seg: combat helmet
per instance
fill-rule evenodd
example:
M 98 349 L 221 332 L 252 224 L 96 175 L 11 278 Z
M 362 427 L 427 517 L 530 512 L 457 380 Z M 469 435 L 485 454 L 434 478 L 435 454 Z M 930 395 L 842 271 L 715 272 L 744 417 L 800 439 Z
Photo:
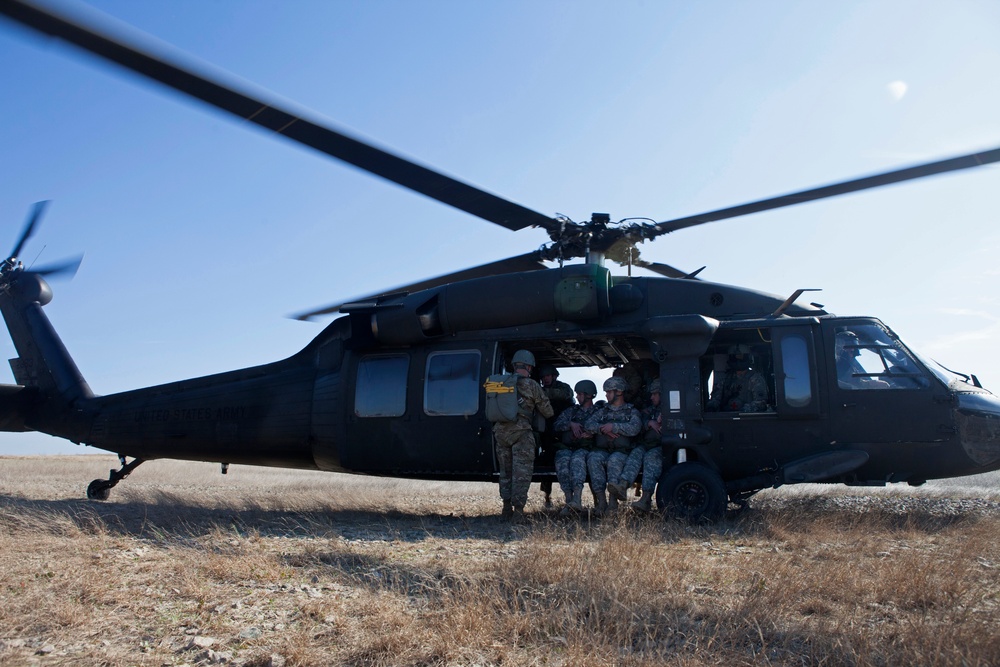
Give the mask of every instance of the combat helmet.
M 603 391 L 619 391 L 623 392 L 627 391 L 627 384 L 623 378 L 615 376 L 612 376 L 605 381 L 603 385 Z
M 860 356 L 860 340 L 855 332 L 848 330 L 837 332 L 835 346 L 836 357 L 847 356 L 855 357 Z
M 535 357 L 530 351 L 522 349 L 515 352 L 512 359 L 512 364 L 516 369 L 520 363 L 520 365 L 535 367 Z
M 597 392 L 596 384 L 590 380 L 580 380 L 574 387 L 574 392 L 588 395 L 592 398 L 597 396 Z

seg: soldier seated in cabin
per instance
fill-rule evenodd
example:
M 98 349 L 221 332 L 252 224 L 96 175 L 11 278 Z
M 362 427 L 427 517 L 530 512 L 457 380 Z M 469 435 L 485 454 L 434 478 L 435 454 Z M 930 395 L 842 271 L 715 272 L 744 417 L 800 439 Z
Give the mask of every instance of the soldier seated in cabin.
M 594 445 L 594 435 L 584 429 L 584 425 L 597 408 L 593 401 L 597 394 L 595 382 L 588 380 L 581 380 L 574 386 L 577 403 L 562 412 L 556 420 L 553 429 L 554 433 L 559 439 L 555 449 L 554 462 L 558 482 L 566 497 L 566 504 L 561 513 L 565 515 L 575 511 L 583 511 L 582 494 L 584 485 L 587 479 L 587 457 Z
M 555 366 L 547 364 L 538 368 L 539 383 L 543 391 L 549 399 L 555 415 L 558 416 L 573 405 L 574 399 L 574 392 L 567 383 L 558 380 L 559 372 Z M 554 465 L 554 456 L 559 444 L 559 437 L 554 431 L 555 418 L 548 418 L 546 422 L 546 428 L 539 435 L 539 450 L 535 465 L 545 467 Z M 551 480 L 545 480 L 540 483 L 540 488 L 544 495 L 544 503 L 547 508 L 552 507 L 551 495 L 553 484 Z
M 721 382 L 715 383 L 709 400 L 706 405 L 706 411 L 759 412 L 769 411 L 767 381 L 763 374 L 753 367 L 749 346 L 742 344 L 731 346 L 728 351 L 728 360 L 724 376 Z
M 597 408 L 584 425 L 585 430 L 594 435 L 594 448 L 588 455 L 587 462 L 591 488 L 596 504 L 595 513 L 600 514 L 617 509 L 618 496 L 607 497 L 607 481 L 619 479 L 626 460 L 634 447 L 633 440 L 641 430 L 641 418 L 639 412 L 632 404 L 625 402 L 624 395 L 627 388 L 626 382 L 620 377 L 613 376 L 606 380 L 603 387 L 607 398 L 607 403 Z
M 622 501 L 627 501 L 627 490 L 637 479 L 641 469 L 642 473 L 641 498 L 632 503 L 631 508 L 648 513 L 652 508 L 652 496 L 662 471 L 663 459 L 661 440 L 663 421 L 660 405 L 661 393 L 660 379 L 653 379 L 649 385 L 650 405 L 641 411 L 642 430 L 636 445 L 627 458 L 619 479 L 608 483 L 609 492 Z

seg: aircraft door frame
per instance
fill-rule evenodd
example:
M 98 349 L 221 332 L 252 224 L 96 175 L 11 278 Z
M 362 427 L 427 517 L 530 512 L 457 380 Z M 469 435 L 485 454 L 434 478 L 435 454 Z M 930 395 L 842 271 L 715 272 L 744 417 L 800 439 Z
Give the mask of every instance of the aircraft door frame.
M 780 418 L 792 418 L 815 417 L 821 410 L 817 359 L 813 332 L 813 328 L 808 326 L 797 326 L 793 327 L 772 327 L 772 348 L 774 368 L 775 410 Z
M 354 355 L 346 366 L 348 412 L 346 422 L 346 443 L 342 450 L 344 467 L 357 472 L 428 478 L 476 480 L 491 479 L 495 471 L 489 425 L 484 416 L 483 379 L 489 373 L 495 358 L 489 345 L 471 341 L 457 341 L 451 344 L 420 348 L 381 349 Z M 474 354 L 478 357 L 470 368 L 468 361 L 431 368 L 434 359 L 464 353 Z M 440 382 L 436 396 L 428 398 L 428 382 L 434 382 L 436 377 Z M 368 362 L 375 362 L 371 373 L 359 379 L 359 372 Z M 435 412 L 439 406 L 458 405 L 455 413 Z M 456 390 L 453 380 L 461 386 Z M 471 404 L 465 399 L 473 396 Z M 365 386 L 372 387 L 366 394 Z

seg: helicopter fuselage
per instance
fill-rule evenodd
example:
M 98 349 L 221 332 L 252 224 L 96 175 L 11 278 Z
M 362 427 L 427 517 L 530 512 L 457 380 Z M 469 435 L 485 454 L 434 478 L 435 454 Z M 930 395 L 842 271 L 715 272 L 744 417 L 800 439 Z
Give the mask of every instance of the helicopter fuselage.
M 540 362 L 562 368 L 616 368 L 635 385 L 629 398 L 642 404 L 649 380 L 660 379 L 663 415 L 671 421 L 661 439 L 668 462 L 699 461 L 717 472 L 733 496 L 787 483 L 826 482 L 871 485 L 974 474 L 1000 468 L 1000 401 L 975 383 L 929 367 L 876 318 L 832 316 L 816 306 L 788 305 L 781 298 L 747 289 L 692 280 L 612 277 L 604 267 L 585 265 L 478 279 L 346 306 L 347 314 L 332 323 L 300 353 L 272 364 L 105 396 L 93 396 L 45 383 L 6 395 L 8 422 L 137 459 L 166 458 L 300 468 L 426 479 L 493 480 L 497 473 L 490 422 L 485 417 L 483 384 L 489 375 L 504 371 L 516 349 L 529 349 Z M 713 390 L 727 372 L 733 346 L 741 346 L 768 385 L 767 409 L 751 412 L 713 408 Z M 43 353 L 30 367 L 59 367 L 61 344 L 38 339 L 38 325 L 31 327 L 32 345 L 17 345 L 22 356 Z M 8 289 L 2 306 L 16 344 L 19 313 L 40 312 L 37 302 L 26 304 Z M 843 334 L 854 366 L 845 376 Z M 552 470 L 539 465 L 537 477 L 552 476 Z

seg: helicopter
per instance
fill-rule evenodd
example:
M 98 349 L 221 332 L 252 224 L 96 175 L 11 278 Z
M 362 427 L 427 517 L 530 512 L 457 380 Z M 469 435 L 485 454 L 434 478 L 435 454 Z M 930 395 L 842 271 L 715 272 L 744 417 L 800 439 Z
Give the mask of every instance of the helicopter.
M 927 361 L 875 317 L 835 317 L 818 304 L 799 304 L 804 289 L 782 296 L 702 280 L 697 273 L 636 257 L 636 245 L 694 226 L 1000 161 L 999 149 L 945 159 L 668 221 L 615 221 L 601 212 L 584 222 L 543 215 L 208 78 L 95 29 L 28 2 L 2 0 L 0 14 L 64 40 L 261 127 L 464 212 L 513 231 L 534 227 L 545 231 L 550 241 L 529 253 L 298 313 L 301 319 L 340 313 L 312 342 L 288 359 L 255 367 L 102 396 L 95 396 L 42 310 L 53 295 L 45 277 L 74 272 L 76 261 L 41 269 L 26 268 L 19 257 L 40 223 L 44 206 L 36 206 L 0 270 L 0 306 L 19 357 L 11 362 L 16 384 L 0 387 L 0 427 L 8 431 L 38 431 L 118 454 L 122 467 L 88 486 L 87 496 L 100 501 L 140 463 L 161 458 L 285 467 L 428 479 L 494 481 L 497 471 L 490 426 L 484 415 L 482 386 L 485 378 L 509 368 L 514 351 L 527 348 L 543 364 L 557 367 L 642 369 L 643 382 L 658 378 L 672 425 L 663 435 L 666 468 L 657 491 L 657 504 L 679 508 L 687 517 L 718 516 L 729 502 L 743 503 L 760 489 L 805 482 L 881 485 L 979 473 L 1000 469 L 1000 403 L 974 376 L 956 374 Z M 712 390 L 725 373 L 733 348 L 745 349 L 768 381 L 768 409 L 758 412 L 710 409 Z M 660 277 L 615 276 L 603 264 L 611 256 L 649 270 Z M 845 349 L 854 362 L 848 371 L 842 369 Z M 537 469 L 537 479 L 552 478 L 552 470 Z

